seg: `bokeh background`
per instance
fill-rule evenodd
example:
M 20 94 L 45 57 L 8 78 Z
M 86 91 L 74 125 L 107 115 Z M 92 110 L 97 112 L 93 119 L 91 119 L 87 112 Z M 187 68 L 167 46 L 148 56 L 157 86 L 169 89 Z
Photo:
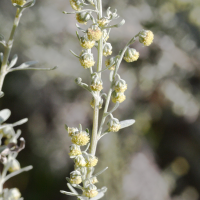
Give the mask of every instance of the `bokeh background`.
M 131 46 L 140 51 L 140 59 L 136 62 L 129 64 L 123 61 L 120 70 L 120 76 L 128 82 L 127 99 L 113 115 L 120 120 L 133 118 L 137 121 L 134 126 L 122 130 L 118 133 L 113 133 L 106 136 L 100 141 L 97 153 L 99 161 L 96 171 L 108 166 L 108 170 L 99 177 L 98 187 L 107 186 L 108 191 L 103 199 L 116 200 L 116 199 L 133 200 L 200 200 L 200 119 L 199 115 L 200 105 L 200 0 L 191 0 L 103 0 L 104 11 L 109 5 L 112 9 L 117 8 L 119 15 L 126 20 L 126 24 L 118 29 L 112 29 L 109 41 L 114 46 L 113 55 L 115 55 L 123 48 L 127 41 L 144 28 L 152 30 L 155 35 L 154 43 L 149 47 L 143 47 L 138 41 Z M 17 157 L 23 167 L 30 164 L 35 167 L 32 171 L 19 175 L 6 184 L 6 187 L 18 187 L 21 191 L 24 198 L 28 200 L 60 200 L 75 199 L 59 193 L 59 190 L 67 190 L 65 179 L 73 168 L 73 163 L 68 156 L 70 140 L 64 128 L 65 123 L 71 126 L 76 126 L 80 123 L 86 128 L 92 129 L 92 109 L 89 104 L 91 97 L 88 93 L 74 83 L 75 78 L 82 77 L 85 82 L 89 82 L 89 73 L 81 67 L 77 58 L 70 54 L 69 49 L 79 54 L 80 48 L 76 35 L 75 16 L 62 14 L 63 10 L 72 11 L 68 0 L 38 0 L 34 7 L 24 12 L 16 37 L 11 55 L 18 54 L 19 58 L 18 64 L 30 60 L 39 60 L 38 67 L 52 67 L 57 65 L 58 69 L 49 72 L 29 71 L 14 72 L 7 76 L 3 89 L 5 95 L 0 102 L 0 109 L 9 108 L 13 114 L 7 122 L 11 123 L 28 116 L 29 122 L 19 127 L 23 132 L 23 136 L 27 142 L 26 147 Z M 11 29 L 15 13 L 15 9 L 9 0 L 0 0 L 0 31 L 7 39 Z M 108 76 L 106 71 L 104 78 L 104 92 L 108 90 Z M 4 50 L 0 46 L 0 51 Z

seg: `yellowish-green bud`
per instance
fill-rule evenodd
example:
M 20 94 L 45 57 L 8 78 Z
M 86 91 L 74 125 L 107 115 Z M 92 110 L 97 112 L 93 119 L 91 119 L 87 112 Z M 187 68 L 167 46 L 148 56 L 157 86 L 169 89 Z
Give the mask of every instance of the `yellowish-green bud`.
M 82 153 L 80 148 L 81 147 L 75 144 L 72 144 L 70 147 L 70 153 L 69 154 L 71 157 L 81 155 Z
M 75 163 L 76 167 L 82 167 L 86 166 L 86 162 L 83 156 L 81 155 L 77 156 L 75 159 Z
M 120 130 L 121 126 L 118 119 L 116 118 L 111 118 L 108 122 L 107 124 L 109 128 L 108 131 L 111 132 L 118 132 Z
M 78 131 L 73 135 L 71 140 L 73 141 L 71 142 L 77 145 L 82 146 L 86 145 L 89 141 L 90 140 L 89 135 L 86 131 Z
M 97 157 L 92 155 L 88 155 L 88 157 L 86 157 L 86 167 L 92 167 L 96 166 L 97 162 L 98 162 L 98 158 Z
M 77 11 L 80 11 L 82 7 L 82 3 L 78 0 L 70 0 L 70 4 L 73 9 Z
M 122 93 L 126 91 L 127 89 L 127 85 L 125 81 L 126 80 L 120 79 L 116 81 L 114 85 L 114 90 L 118 93 Z
M 80 58 L 79 60 L 82 66 L 86 69 L 91 67 L 94 66 L 95 63 L 93 55 L 89 50 L 83 50 L 81 54 L 80 53 Z
M 14 5 L 14 3 L 20 6 L 23 6 L 26 2 L 26 0 L 11 0 Z
M 109 23 L 111 21 L 106 18 L 102 18 L 98 20 L 97 19 L 97 24 L 98 22 L 99 27 L 103 27 Z
M 103 88 L 103 83 L 101 79 L 99 77 L 97 73 L 95 73 L 92 75 L 92 79 L 90 87 L 93 91 L 101 91 Z
M 17 171 L 20 170 L 21 166 L 20 168 L 20 163 L 15 159 L 11 161 L 10 167 L 8 171 L 11 172 Z
M 92 41 L 87 38 L 87 35 L 85 35 L 85 36 L 80 38 L 80 45 L 85 49 L 90 49 L 94 47 L 95 43 L 95 41 Z
M 81 173 L 80 172 L 76 170 L 77 171 L 72 171 L 70 174 L 70 183 L 73 184 L 80 184 L 82 181 Z
M 90 28 L 88 28 L 87 33 L 88 39 L 92 41 L 96 41 L 100 40 L 102 36 L 102 32 L 100 28 L 96 25 L 94 25 Z
M 76 132 L 78 131 L 78 128 L 70 127 L 68 127 L 67 130 L 70 137 L 72 137 L 75 133 Z
M 103 54 L 104 56 L 108 56 L 112 54 L 112 45 L 110 43 L 106 43 L 104 46 L 103 50 Z
M 152 44 L 154 37 L 154 35 L 152 31 L 148 30 L 142 30 L 139 35 L 139 39 L 140 43 L 144 44 L 144 46 L 148 46 Z
M 114 103 L 118 103 L 116 102 L 122 103 L 126 98 L 127 97 L 123 94 L 125 93 L 119 93 L 115 91 L 113 91 L 112 94 L 112 102 Z
M 86 12 L 82 12 L 80 13 L 76 13 L 76 18 L 78 22 L 83 24 L 87 24 L 87 20 L 88 22 L 91 18 L 90 14 Z
M 89 184 L 84 188 L 83 195 L 87 197 L 92 198 L 98 195 L 97 187 L 96 186 L 92 184 Z
M 135 49 L 131 48 L 127 48 L 127 49 L 124 56 L 124 60 L 127 62 L 133 62 L 138 60 L 139 56 L 139 51 L 138 53 Z

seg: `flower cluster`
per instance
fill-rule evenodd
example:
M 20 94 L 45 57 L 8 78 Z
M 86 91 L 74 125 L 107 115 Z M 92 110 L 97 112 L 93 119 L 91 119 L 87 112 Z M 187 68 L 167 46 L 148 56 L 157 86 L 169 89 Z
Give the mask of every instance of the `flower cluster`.
M 74 169 L 75 170 L 70 173 L 69 183 L 73 185 L 80 185 L 82 182 L 85 187 L 83 189 L 83 195 L 84 195 L 89 198 L 94 197 L 98 194 L 98 190 L 94 184 L 98 182 L 96 177 L 93 177 L 89 179 L 87 177 L 88 173 L 90 172 L 92 168 L 96 166 L 98 162 L 98 158 L 95 156 L 88 153 L 87 152 L 87 151 L 89 147 L 89 141 L 90 139 L 88 131 L 89 130 L 83 131 L 81 126 L 80 124 L 80 128 L 68 127 L 67 128 L 68 133 L 71 138 L 72 143 L 74 143 L 70 146 L 70 150 L 69 154 L 70 156 L 74 161 Z M 88 148 L 84 151 L 81 150 L 81 146 L 86 146 L 84 145 L 88 145 Z

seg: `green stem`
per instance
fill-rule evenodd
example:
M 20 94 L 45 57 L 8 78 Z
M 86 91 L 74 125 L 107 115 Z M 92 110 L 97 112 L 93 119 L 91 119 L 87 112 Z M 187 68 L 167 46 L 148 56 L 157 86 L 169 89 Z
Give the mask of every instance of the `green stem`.
M 4 54 L 4 58 L 1 66 L 0 75 L 0 93 L 2 90 L 3 84 L 5 77 L 8 72 L 7 71 L 7 67 L 8 67 L 7 65 L 11 50 L 13 45 L 15 32 L 16 32 L 16 28 L 17 28 L 22 14 L 22 10 L 18 8 L 16 12 L 16 14 L 12 30 L 8 41 L 5 48 Z
M 96 150 L 98 139 L 97 135 L 98 129 L 99 111 L 99 98 L 100 92 L 97 92 L 97 93 L 94 98 L 94 106 L 93 123 L 92 137 L 91 140 L 90 153 L 95 156 Z M 103 39 L 101 38 L 98 42 L 98 55 L 97 72 L 98 72 L 102 70 L 102 66 L 103 50 Z M 98 15 L 98 19 L 102 18 L 102 0 L 98 0 L 97 5 L 98 11 L 99 11 Z M 101 77 L 101 73 L 99 73 L 99 77 Z

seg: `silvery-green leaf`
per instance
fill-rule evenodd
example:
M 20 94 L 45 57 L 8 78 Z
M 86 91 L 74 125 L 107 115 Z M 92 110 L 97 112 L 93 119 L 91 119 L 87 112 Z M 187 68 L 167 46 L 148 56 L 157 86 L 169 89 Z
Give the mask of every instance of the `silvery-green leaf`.
M 134 119 L 130 119 L 128 120 L 120 121 L 120 125 L 121 125 L 120 129 L 125 128 L 134 124 L 135 122 L 135 120 Z
M 104 29 L 113 28 L 117 28 L 125 24 L 125 20 L 123 19 L 120 23 L 113 25 L 102 28 Z
M 23 124 L 27 122 L 29 120 L 26 118 L 24 119 L 23 119 L 19 121 L 12 124 L 12 126 L 18 126 Z
M 89 199 L 92 200 L 96 200 L 101 199 L 104 195 L 104 193 L 103 192 L 99 192 L 98 195 L 92 198 Z
M 4 45 L 5 46 L 6 46 L 6 42 L 3 35 L 0 34 L 0 43 Z
M 59 191 L 63 194 L 71 196 L 78 196 L 78 194 L 73 193 L 65 191 L 61 191 L 63 190 Z
M 4 58 L 2 51 L 0 54 L 0 58 L 1 62 L 3 62 L 3 58 Z
M 80 58 L 80 56 L 79 56 L 71 50 L 70 51 L 75 57 Z
M 3 109 L 5 110 L 1 110 L 0 113 L 0 124 L 1 124 L 7 120 L 10 116 L 11 115 L 11 111 L 8 109 Z
M 17 54 L 15 54 L 12 59 L 8 67 L 8 69 L 12 68 L 17 62 L 18 58 Z
M 89 198 L 87 197 L 82 196 L 78 196 L 78 199 L 76 200 L 89 200 Z
M 38 63 L 38 61 L 29 61 L 27 62 L 26 62 L 15 68 L 12 70 L 23 69 L 27 68 Z
M 108 169 L 108 167 L 105 168 L 99 172 L 94 175 L 93 177 L 97 177 L 98 176 Z
M 76 193 L 74 194 L 78 194 L 78 192 L 74 189 L 70 183 L 67 183 L 68 188 L 72 191 L 70 192 Z
M 34 1 L 28 2 L 22 7 L 25 8 L 31 7 L 35 5 L 36 0 L 32 0 Z
M 77 28 L 83 32 L 84 33 L 85 33 L 87 32 L 83 29 L 77 24 L 76 23 Z
M 0 91 L 0 97 L 1 99 L 4 95 L 4 92 Z
M 5 127 L 3 130 L 4 136 L 5 134 L 7 138 L 10 138 L 15 136 L 15 132 L 12 126 L 7 126 L 9 127 Z

